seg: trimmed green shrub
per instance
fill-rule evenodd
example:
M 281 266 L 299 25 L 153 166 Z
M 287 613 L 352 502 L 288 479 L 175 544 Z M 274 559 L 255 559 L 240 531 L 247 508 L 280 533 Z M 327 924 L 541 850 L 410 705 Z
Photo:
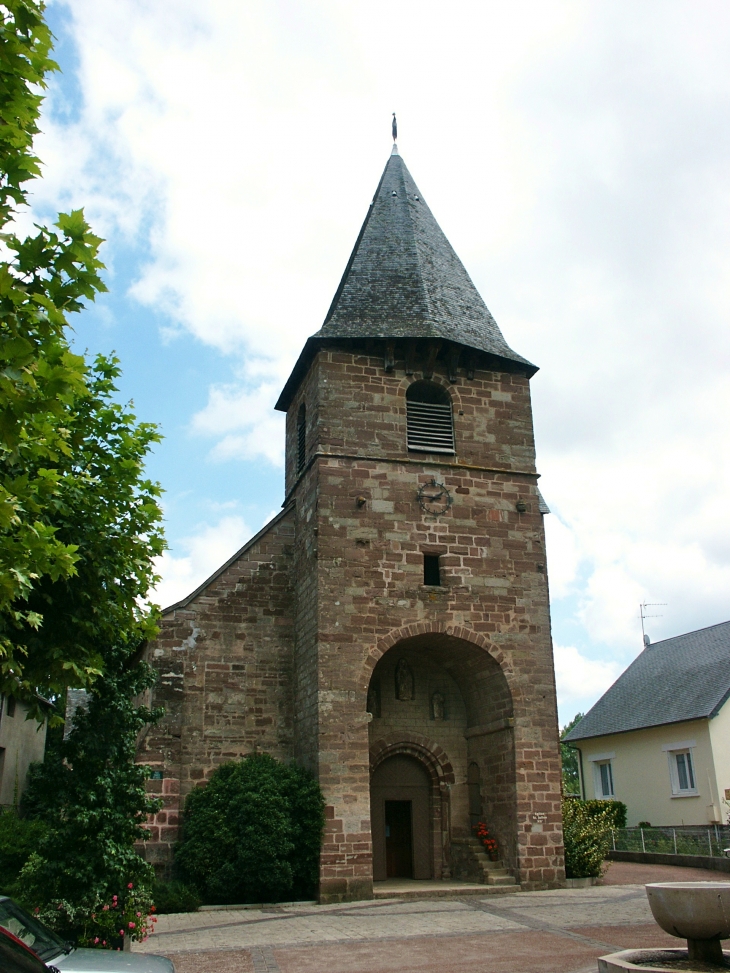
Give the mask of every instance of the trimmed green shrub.
M 15 809 L 8 808 L 0 811 L 0 894 L 12 895 L 17 894 L 15 884 L 21 870 L 46 834 L 48 829 L 43 822 L 20 817 Z
M 614 825 L 609 809 L 588 808 L 588 804 L 610 804 L 614 802 L 586 802 L 574 799 L 563 800 L 563 822 L 566 874 L 567 878 L 598 877 L 602 872 L 604 863 L 611 841 L 611 835 Z
M 612 800 L 601 800 L 595 799 L 581 802 L 584 806 L 588 814 L 592 816 L 601 816 L 605 813 L 612 824 L 613 828 L 622 828 L 626 827 L 627 815 L 627 808 L 626 804 L 620 801 Z
M 324 825 L 324 803 L 318 783 L 310 774 L 294 764 L 284 764 L 265 754 L 253 754 L 240 761 L 226 763 L 218 768 L 205 786 L 190 793 L 185 804 L 182 841 L 176 850 L 176 868 L 181 879 L 199 890 L 204 902 L 214 904 L 265 902 L 311 898 L 317 887 L 318 863 Z
M 202 901 L 197 891 L 178 880 L 173 880 L 168 882 L 155 882 L 152 893 L 153 900 L 158 914 L 163 914 L 193 912 L 197 911 Z

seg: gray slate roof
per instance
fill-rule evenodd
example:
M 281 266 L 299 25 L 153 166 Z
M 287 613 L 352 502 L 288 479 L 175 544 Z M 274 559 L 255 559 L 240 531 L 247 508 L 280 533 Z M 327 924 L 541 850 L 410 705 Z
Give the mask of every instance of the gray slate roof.
M 649 645 L 632 663 L 565 739 L 570 742 L 643 728 L 715 716 L 730 695 L 730 622 L 726 622 Z
M 398 338 L 442 339 L 484 352 L 501 360 L 506 368 L 524 370 L 531 376 L 538 369 L 509 347 L 464 267 L 440 228 L 395 147 L 385 169 L 323 326 L 307 343 L 277 404 L 276 409 L 286 409 L 318 345 L 329 339 Z

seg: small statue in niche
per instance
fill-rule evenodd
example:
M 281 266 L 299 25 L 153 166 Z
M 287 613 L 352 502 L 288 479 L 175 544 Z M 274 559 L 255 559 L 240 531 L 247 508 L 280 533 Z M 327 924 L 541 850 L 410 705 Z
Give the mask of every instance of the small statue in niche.
M 414 679 L 413 674 L 408 664 L 405 659 L 400 659 L 396 667 L 395 673 L 396 695 L 397 700 L 408 701 L 413 700 L 415 696 L 414 687 Z
M 381 698 L 380 681 L 376 679 L 371 681 L 368 691 L 367 698 L 367 711 L 375 718 L 381 718 Z
M 446 719 L 446 702 L 445 695 L 438 691 L 433 693 L 431 702 L 432 704 L 432 719 L 434 720 L 441 721 Z

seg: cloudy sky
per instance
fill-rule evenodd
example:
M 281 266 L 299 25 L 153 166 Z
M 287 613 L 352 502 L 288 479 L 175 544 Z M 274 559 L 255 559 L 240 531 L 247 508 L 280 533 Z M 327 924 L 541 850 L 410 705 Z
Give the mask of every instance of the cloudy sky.
M 63 73 L 52 80 L 38 149 L 47 166 L 32 203 L 35 220 L 82 204 L 105 245 L 109 292 L 76 323 L 76 341 L 88 350 L 118 351 L 124 370 L 122 390 L 142 418 L 160 423 L 166 438 L 150 462 L 150 473 L 163 483 L 170 550 L 163 560 L 159 600 L 164 606 L 187 593 L 278 510 L 282 497 L 282 421 L 272 405 L 305 338 L 320 327 L 390 150 L 390 113 L 398 111 L 400 153 L 512 346 L 542 368 L 532 382 L 541 489 L 553 512 L 546 520 L 561 721 L 590 706 L 640 650 L 639 602 L 666 602 L 646 624 L 653 641 L 730 619 L 730 328 L 730 5 L 709 0 L 437 2 L 418 0 L 53 0 L 48 12 Z

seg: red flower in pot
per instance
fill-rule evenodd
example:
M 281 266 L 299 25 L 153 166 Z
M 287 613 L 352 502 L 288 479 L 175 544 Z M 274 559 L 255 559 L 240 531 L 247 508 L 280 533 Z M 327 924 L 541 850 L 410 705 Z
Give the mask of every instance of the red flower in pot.
M 497 861 L 499 857 L 498 844 L 497 840 L 491 835 L 485 822 L 480 822 L 472 828 L 476 833 L 476 837 L 481 841 L 491 861 Z

